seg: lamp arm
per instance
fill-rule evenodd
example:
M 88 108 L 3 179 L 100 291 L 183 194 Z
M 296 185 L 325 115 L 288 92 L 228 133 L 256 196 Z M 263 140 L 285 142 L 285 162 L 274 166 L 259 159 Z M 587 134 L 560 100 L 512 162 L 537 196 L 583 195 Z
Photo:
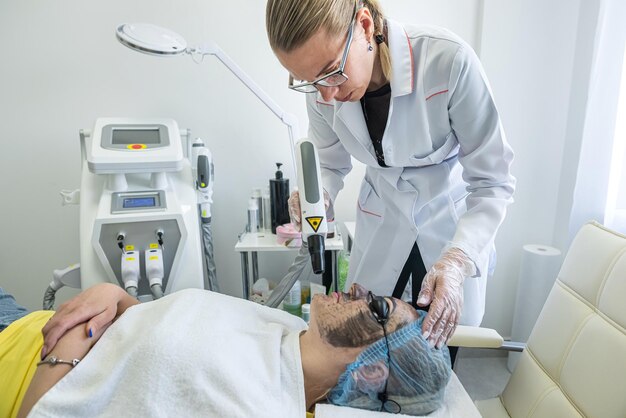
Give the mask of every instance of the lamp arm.
M 198 53 L 202 55 L 213 55 L 218 59 L 260 100 L 288 127 L 288 131 L 291 149 L 292 158 L 292 162 L 297 175 L 294 152 L 295 138 L 299 139 L 300 135 L 298 121 L 294 114 L 287 113 L 255 82 L 215 43 L 209 42 L 198 48 L 189 50 L 190 53 Z

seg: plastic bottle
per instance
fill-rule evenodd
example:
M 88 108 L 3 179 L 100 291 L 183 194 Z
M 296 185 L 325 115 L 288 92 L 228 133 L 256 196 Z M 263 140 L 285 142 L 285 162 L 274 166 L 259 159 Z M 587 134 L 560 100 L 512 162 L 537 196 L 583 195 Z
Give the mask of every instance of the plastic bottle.
M 283 302 L 283 309 L 288 312 L 292 314 L 297 316 L 301 316 L 301 284 L 299 280 L 296 281 L 291 289 L 288 293 Z
M 303 304 L 301 308 L 302 314 L 302 318 L 308 325 L 310 318 L 310 304 L 306 303 L 308 304 Z
M 252 191 L 251 198 L 256 200 L 257 202 L 258 214 L 258 232 L 263 232 L 264 224 L 264 220 L 262 206 L 262 201 L 261 188 L 254 188 Z
M 334 219 L 330 219 L 327 221 L 327 225 L 328 231 L 326 235 L 326 238 L 330 239 L 335 237 L 335 224 Z
M 274 179 L 270 179 L 271 219 L 272 217 L 271 232 L 276 235 L 276 227 L 290 222 L 289 210 L 288 209 L 289 187 L 289 180 L 284 178 L 281 169 L 282 163 L 276 163 L 277 169 Z
M 259 230 L 259 222 L 258 224 L 259 216 L 259 211 L 257 202 L 257 198 L 250 198 L 248 208 L 248 227 L 250 233 L 257 233 Z
M 268 186 L 262 196 L 262 202 L 263 222 L 262 227 L 263 225 L 264 232 L 268 234 L 272 232 L 272 224 L 271 207 L 270 190 Z
M 337 261 L 338 269 L 337 273 L 338 283 L 338 289 L 344 289 L 348 274 L 349 269 L 349 265 L 350 253 L 346 251 L 342 250 L 339 254 Z
M 301 284 L 301 303 L 302 305 L 310 303 L 311 297 L 311 289 L 309 280 L 303 280 Z

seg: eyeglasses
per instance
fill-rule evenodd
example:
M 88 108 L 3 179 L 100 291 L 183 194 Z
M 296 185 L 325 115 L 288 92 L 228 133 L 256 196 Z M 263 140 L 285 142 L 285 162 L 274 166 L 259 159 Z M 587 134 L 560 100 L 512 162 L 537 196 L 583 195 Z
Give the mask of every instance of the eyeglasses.
M 289 77 L 288 87 L 293 90 L 304 93 L 313 93 L 318 91 L 318 86 L 327 87 L 336 87 L 348 80 L 348 76 L 344 72 L 344 70 L 353 36 L 353 32 L 356 21 L 356 16 L 358 8 L 358 2 L 355 2 L 355 6 L 351 23 L 348 30 L 346 46 L 339 66 L 337 69 L 311 82 L 307 82 L 302 80 L 295 80 L 291 74 Z
M 388 304 L 384 297 L 376 296 L 370 291 L 366 299 L 370 310 L 377 322 L 382 326 L 385 340 L 387 355 L 387 364 L 388 372 L 383 391 L 378 393 L 378 398 L 381 402 L 381 406 L 379 411 L 384 411 L 392 413 L 401 413 L 401 406 L 395 401 L 388 398 L 387 391 L 387 387 L 389 376 L 391 369 L 391 360 L 390 351 L 386 329 L 386 325 L 390 313 Z

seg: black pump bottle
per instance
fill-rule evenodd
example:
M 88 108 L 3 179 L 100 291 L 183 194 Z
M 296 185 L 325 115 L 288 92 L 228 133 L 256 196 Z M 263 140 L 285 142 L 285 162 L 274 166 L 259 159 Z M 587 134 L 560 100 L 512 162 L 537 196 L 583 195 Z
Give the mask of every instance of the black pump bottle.
M 270 184 L 271 216 L 271 230 L 273 234 L 276 234 L 276 227 L 290 222 L 289 209 L 288 210 L 289 188 L 289 179 L 283 178 L 283 174 L 280 168 L 283 164 L 279 162 L 277 164 L 276 162 L 277 170 L 275 174 L 275 178 L 269 180 Z

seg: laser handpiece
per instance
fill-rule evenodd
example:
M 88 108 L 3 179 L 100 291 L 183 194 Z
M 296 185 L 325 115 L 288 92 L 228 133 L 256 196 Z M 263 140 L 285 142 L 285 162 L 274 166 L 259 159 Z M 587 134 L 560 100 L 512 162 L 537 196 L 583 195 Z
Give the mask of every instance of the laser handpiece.
M 326 216 L 318 153 L 313 143 L 307 139 L 302 139 L 295 145 L 296 161 L 298 173 L 297 179 L 300 199 L 302 234 L 302 240 L 307 242 L 314 274 L 322 274 L 325 269 L 324 255 L 326 234 L 328 230 Z

